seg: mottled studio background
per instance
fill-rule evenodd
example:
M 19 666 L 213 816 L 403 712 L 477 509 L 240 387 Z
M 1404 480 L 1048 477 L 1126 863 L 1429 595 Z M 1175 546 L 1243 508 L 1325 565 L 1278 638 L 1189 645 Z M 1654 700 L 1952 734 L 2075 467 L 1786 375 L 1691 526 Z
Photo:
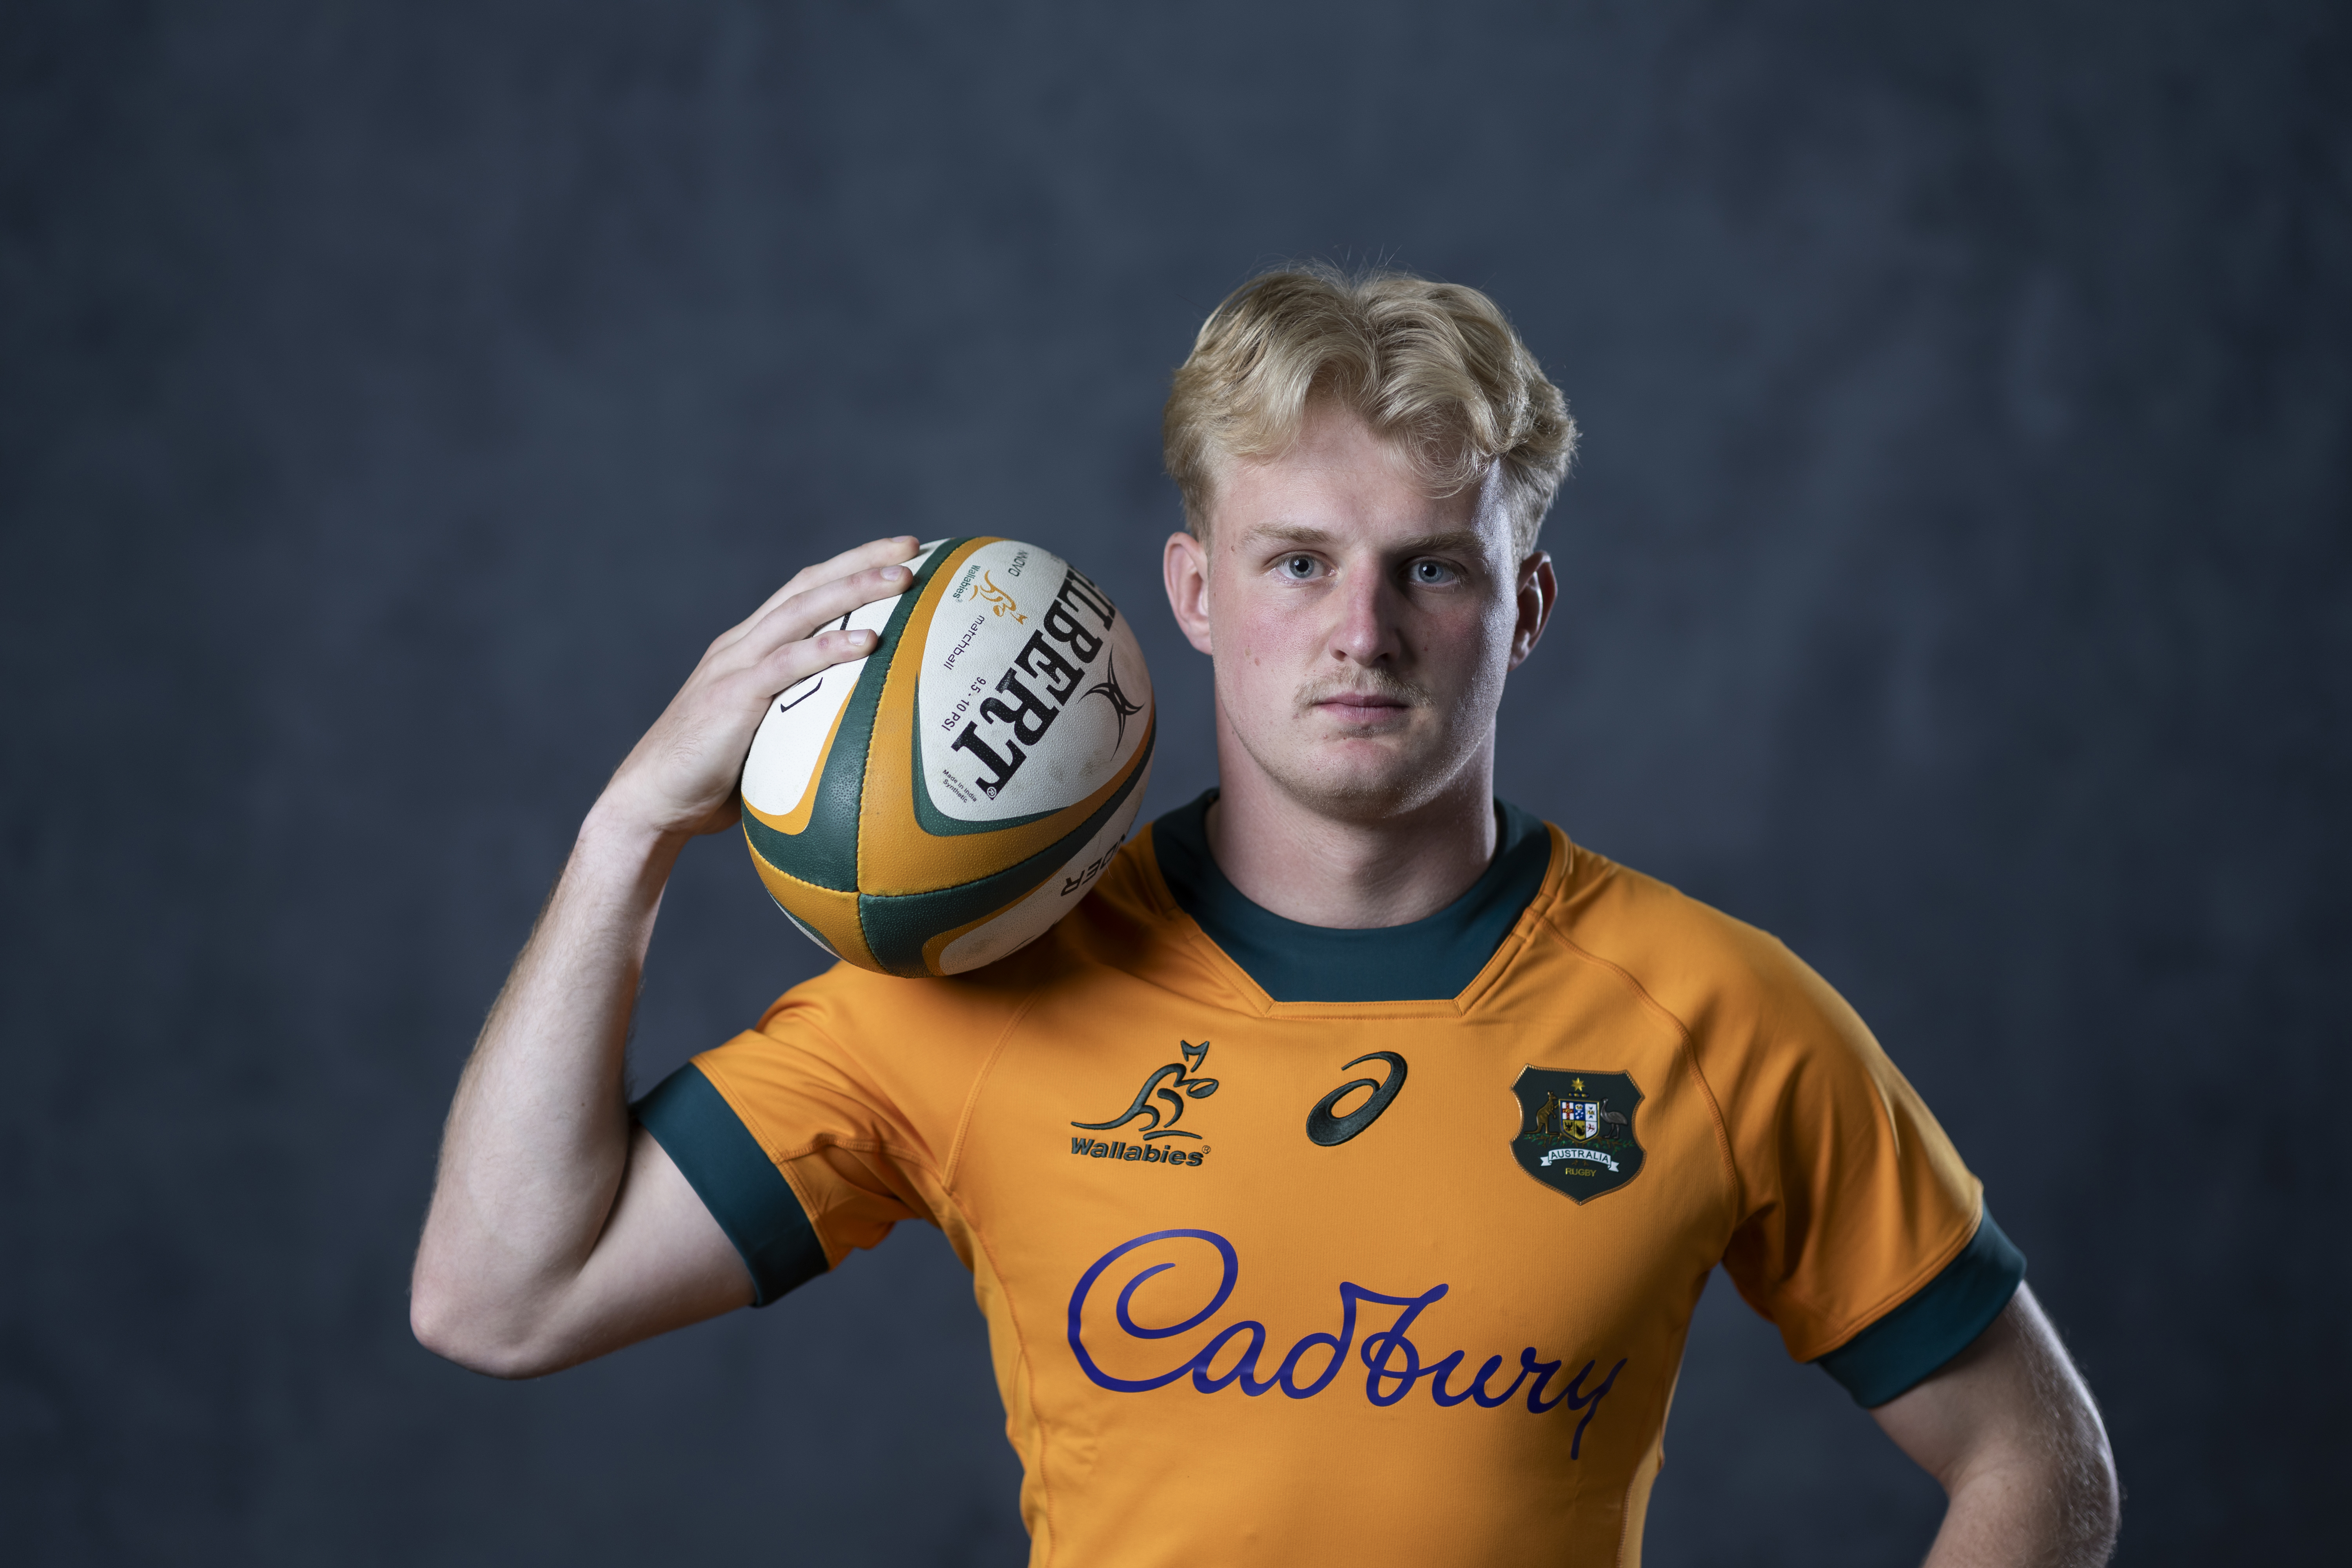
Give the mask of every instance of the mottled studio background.
M 987 5 L 0 5 L 0 1552 L 40 1563 L 1014 1563 L 1024 1551 L 977 1310 L 945 1244 L 914 1228 L 796 1298 L 536 1384 L 500 1385 L 431 1359 L 406 1332 L 404 1279 L 443 1109 L 468 1040 L 600 781 L 711 637 L 803 562 L 876 532 L 1009 531 L 1072 554 L 1140 616 L 1169 720 L 1153 810 L 1210 781 L 1205 674 L 1159 607 L 1158 542 L 1179 516 L 1155 439 L 1164 381 L 1206 309 L 1255 268 L 1293 255 L 1393 261 L 1490 289 L 1570 395 L 1589 446 L 1546 538 L 1562 563 L 1563 613 L 1504 710 L 1502 788 L 1585 841 L 1780 932 L 1857 1002 L 1974 1163 L 2105 1403 L 2126 1486 L 2126 1563 L 2315 1563 L 2333 1554 L 2347 1459 L 2346 969 L 2352 701 L 2352 9 L 2330 3 Z M 1701 1310 L 1652 1518 L 1653 1563 L 1900 1563 L 1924 1549 L 1939 1494 L 1719 1286 Z M 637 1082 L 731 1032 L 815 962 L 723 838 L 688 855 L 664 913 L 637 1036 Z

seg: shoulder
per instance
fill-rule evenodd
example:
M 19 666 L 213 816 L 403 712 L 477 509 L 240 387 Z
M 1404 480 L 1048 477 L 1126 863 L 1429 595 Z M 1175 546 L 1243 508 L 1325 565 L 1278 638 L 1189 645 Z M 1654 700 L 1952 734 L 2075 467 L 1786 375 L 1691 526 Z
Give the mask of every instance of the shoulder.
M 1590 957 L 1621 971 L 1661 1005 L 1685 1019 L 1732 997 L 1754 998 L 1787 984 L 1804 966 L 1777 938 L 1658 880 L 1559 837 L 1556 843 L 1566 849 L 1569 864 L 1541 913 L 1558 937 Z
M 1560 837 L 1555 842 L 1569 858 L 1564 874 L 1544 901 L 1542 921 L 1559 941 L 1616 972 L 1677 1023 L 1697 1048 L 1827 1040 L 1860 1043 L 1869 1037 L 1860 1020 L 1835 990 L 1776 937 L 1660 881 Z

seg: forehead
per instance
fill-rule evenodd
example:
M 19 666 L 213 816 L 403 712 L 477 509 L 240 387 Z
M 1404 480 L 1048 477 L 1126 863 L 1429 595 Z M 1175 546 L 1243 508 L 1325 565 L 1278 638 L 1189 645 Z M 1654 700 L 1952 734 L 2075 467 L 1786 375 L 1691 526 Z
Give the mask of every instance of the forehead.
M 1275 458 L 1229 459 L 1216 476 L 1211 530 L 1218 545 L 1239 551 L 1253 542 L 1284 542 L 1308 537 L 1372 544 L 1445 534 L 1476 533 L 1484 542 L 1504 548 L 1509 525 L 1492 469 L 1481 483 L 1445 496 L 1433 495 L 1403 445 L 1377 435 L 1360 416 L 1337 404 L 1318 403 L 1306 411 L 1297 442 Z

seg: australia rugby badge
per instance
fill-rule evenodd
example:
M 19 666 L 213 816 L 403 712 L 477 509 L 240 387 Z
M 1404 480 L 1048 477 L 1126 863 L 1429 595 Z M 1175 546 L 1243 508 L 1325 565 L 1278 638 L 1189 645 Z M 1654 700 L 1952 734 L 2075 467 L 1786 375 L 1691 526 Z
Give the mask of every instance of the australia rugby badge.
M 1644 1097 L 1627 1074 L 1527 1068 L 1511 1087 L 1521 1111 L 1518 1130 L 1510 1145 L 1516 1161 L 1531 1177 L 1582 1203 L 1622 1186 L 1640 1172 L 1645 1156 L 1635 1131 L 1636 1110 Z

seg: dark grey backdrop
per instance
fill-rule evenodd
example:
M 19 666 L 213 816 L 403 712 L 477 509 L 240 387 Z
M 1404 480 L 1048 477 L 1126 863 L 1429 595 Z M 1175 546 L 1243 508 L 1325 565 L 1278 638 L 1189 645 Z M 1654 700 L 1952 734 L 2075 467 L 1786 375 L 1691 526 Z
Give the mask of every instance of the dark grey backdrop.
M 2344 1044 L 2352 382 L 2352 15 L 2331 4 L 1286 5 L 1193 6 L 7 5 L 0 19 L 0 646 L 5 650 L 5 871 L 0 896 L 0 1507 L 9 1547 L 54 1563 L 1014 1563 L 1024 1551 L 978 1313 L 944 1244 L 913 1229 L 796 1298 L 534 1385 L 478 1380 L 412 1344 L 403 1291 L 441 1113 L 469 1037 L 600 780 L 712 637 L 804 561 L 878 531 L 1009 531 L 1075 555 L 1140 616 L 1168 718 L 1154 810 L 1210 781 L 1204 668 L 1165 627 L 1154 563 L 1177 511 L 1155 443 L 1164 379 L 1207 307 L 1256 266 L 1297 254 L 1404 264 L 1491 289 L 1572 398 L 1589 447 L 1548 534 L 1567 589 L 1553 632 L 1506 705 L 1502 788 L 1590 843 L 1782 934 L 1853 998 L 1948 1122 L 2105 1403 L 2127 1486 L 2126 1562 L 2318 1561 L 2346 1461 Z M 1923 1549 L 1938 1494 L 1719 1287 L 1702 1308 L 1652 1518 L 1653 1563 L 1889 1563 Z M 664 912 L 637 1037 L 638 1082 L 738 1028 L 816 957 L 766 904 L 735 842 L 691 852 Z

